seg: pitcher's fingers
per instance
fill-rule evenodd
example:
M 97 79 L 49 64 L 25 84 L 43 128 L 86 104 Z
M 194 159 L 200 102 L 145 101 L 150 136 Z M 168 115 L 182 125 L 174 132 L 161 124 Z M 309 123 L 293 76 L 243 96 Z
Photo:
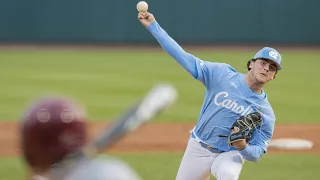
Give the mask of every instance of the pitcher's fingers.
M 138 15 L 138 19 L 144 19 L 144 16 L 140 14 Z
M 138 13 L 140 14 L 145 18 L 149 17 L 150 13 L 146 12 L 142 12 Z

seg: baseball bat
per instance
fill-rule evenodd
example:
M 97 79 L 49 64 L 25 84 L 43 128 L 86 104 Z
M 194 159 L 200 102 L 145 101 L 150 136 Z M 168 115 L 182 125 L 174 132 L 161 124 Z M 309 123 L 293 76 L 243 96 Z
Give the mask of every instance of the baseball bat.
M 177 94 L 176 90 L 172 86 L 165 84 L 160 84 L 152 88 L 146 96 L 136 103 L 130 108 L 119 118 L 115 121 L 111 127 L 107 126 L 95 140 L 83 148 L 83 152 L 85 156 L 90 157 L 94 156 L 96 154 L 101 152 L 112 145 L 113 143 L 117 141 L 122 137 L 130 132 L 134 131 L 136 129 L 141 125 L 155 117 L 168 107 L 175 101 Z
M 58 164 L 59 168 L 53 168 L 56 169 L 61 169 L 58 171 L 54 171 L 48 172 L 46 176 L 52 179 L 58 179 L 60 180 L 67 174 L 68 170 L 80 160 L 84 158 L 91 158 L 108 148 L 111 145 L 123 137 L 128 133 L 133 131 L 146 122 L 151 120 L 158 115 L 172 104 L 173 104 L 176 99 L 177 95 L 177 91 L 173 86 L 166 84 L 158 84 L 149 91 L 143 98 L 138 101 L 127 110 L 118 118 L 114 122 L 111 126 L 106 126 L 101 132 L 93 141 L 89 143 L 80 151 L 69 154 L 62 162 Z

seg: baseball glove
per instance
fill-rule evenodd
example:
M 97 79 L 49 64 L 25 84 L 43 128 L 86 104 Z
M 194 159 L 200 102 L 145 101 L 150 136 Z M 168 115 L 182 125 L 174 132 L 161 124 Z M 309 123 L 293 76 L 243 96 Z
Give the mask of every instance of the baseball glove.
M 229 146 L 230 145 L 232 145 L 232 143 L 240 140 L 244 140 L 244 139 L 248 141 L 251 137 L 254 129 L 256 129 L 262 122 L 262 117 L 260 113 L 258 112 L 254 112 L 244 116 L 240 116 L 234 123 L 231 127 L 231 134 L 228 136 L 219 136 L 222 137 L 227 137 Z

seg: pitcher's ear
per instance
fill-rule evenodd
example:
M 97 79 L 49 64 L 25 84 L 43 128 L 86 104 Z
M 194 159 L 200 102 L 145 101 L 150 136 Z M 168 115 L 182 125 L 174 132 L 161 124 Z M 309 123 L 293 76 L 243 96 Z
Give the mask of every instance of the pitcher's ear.
M 253 66 L 254 61 L 251 61 L 249 65 L 249 67 L 250 69 L 254 67 Z
M 253 65 L 253 64 L 255 61 L 255 59 L 251 59 L 253 60 L 249 60 L 247 63 L 247 70 L 250 71 L 252 69 Z

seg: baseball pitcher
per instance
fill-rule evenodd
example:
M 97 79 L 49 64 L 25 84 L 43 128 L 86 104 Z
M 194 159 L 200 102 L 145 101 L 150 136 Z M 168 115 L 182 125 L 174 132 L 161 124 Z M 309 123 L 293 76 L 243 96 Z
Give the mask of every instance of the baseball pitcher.
M 212 174 L 217 180 L 235 180 L 239 178 L 241 170 L 245 160 L 256 162 L 267 152 L 267 148 L 273 134 L 275 121 L 275 116 L 266 94 L 263 88 L 265 84 L 274 79 L 278 70 L 282 69 L 281 64 L 281 56 L 275 49 L 267 47 L 261 49 L 247 64 L 248 73 L 244 74 L 238 72 L 228 64 L 215 62 L 210 62 L 202 60 L 184 51 L 160 26 L 152 14 L 148 12 L 138 13 L 138 18 L 145 27 L 156 39 L 165 51 L 171 56 L 188 72 L 205 86 L 206 90 L 202 107 L 198 121 L 196 125 L 191 131 L 187 146 L 176 177 L 177 180 L 208 180 Z

